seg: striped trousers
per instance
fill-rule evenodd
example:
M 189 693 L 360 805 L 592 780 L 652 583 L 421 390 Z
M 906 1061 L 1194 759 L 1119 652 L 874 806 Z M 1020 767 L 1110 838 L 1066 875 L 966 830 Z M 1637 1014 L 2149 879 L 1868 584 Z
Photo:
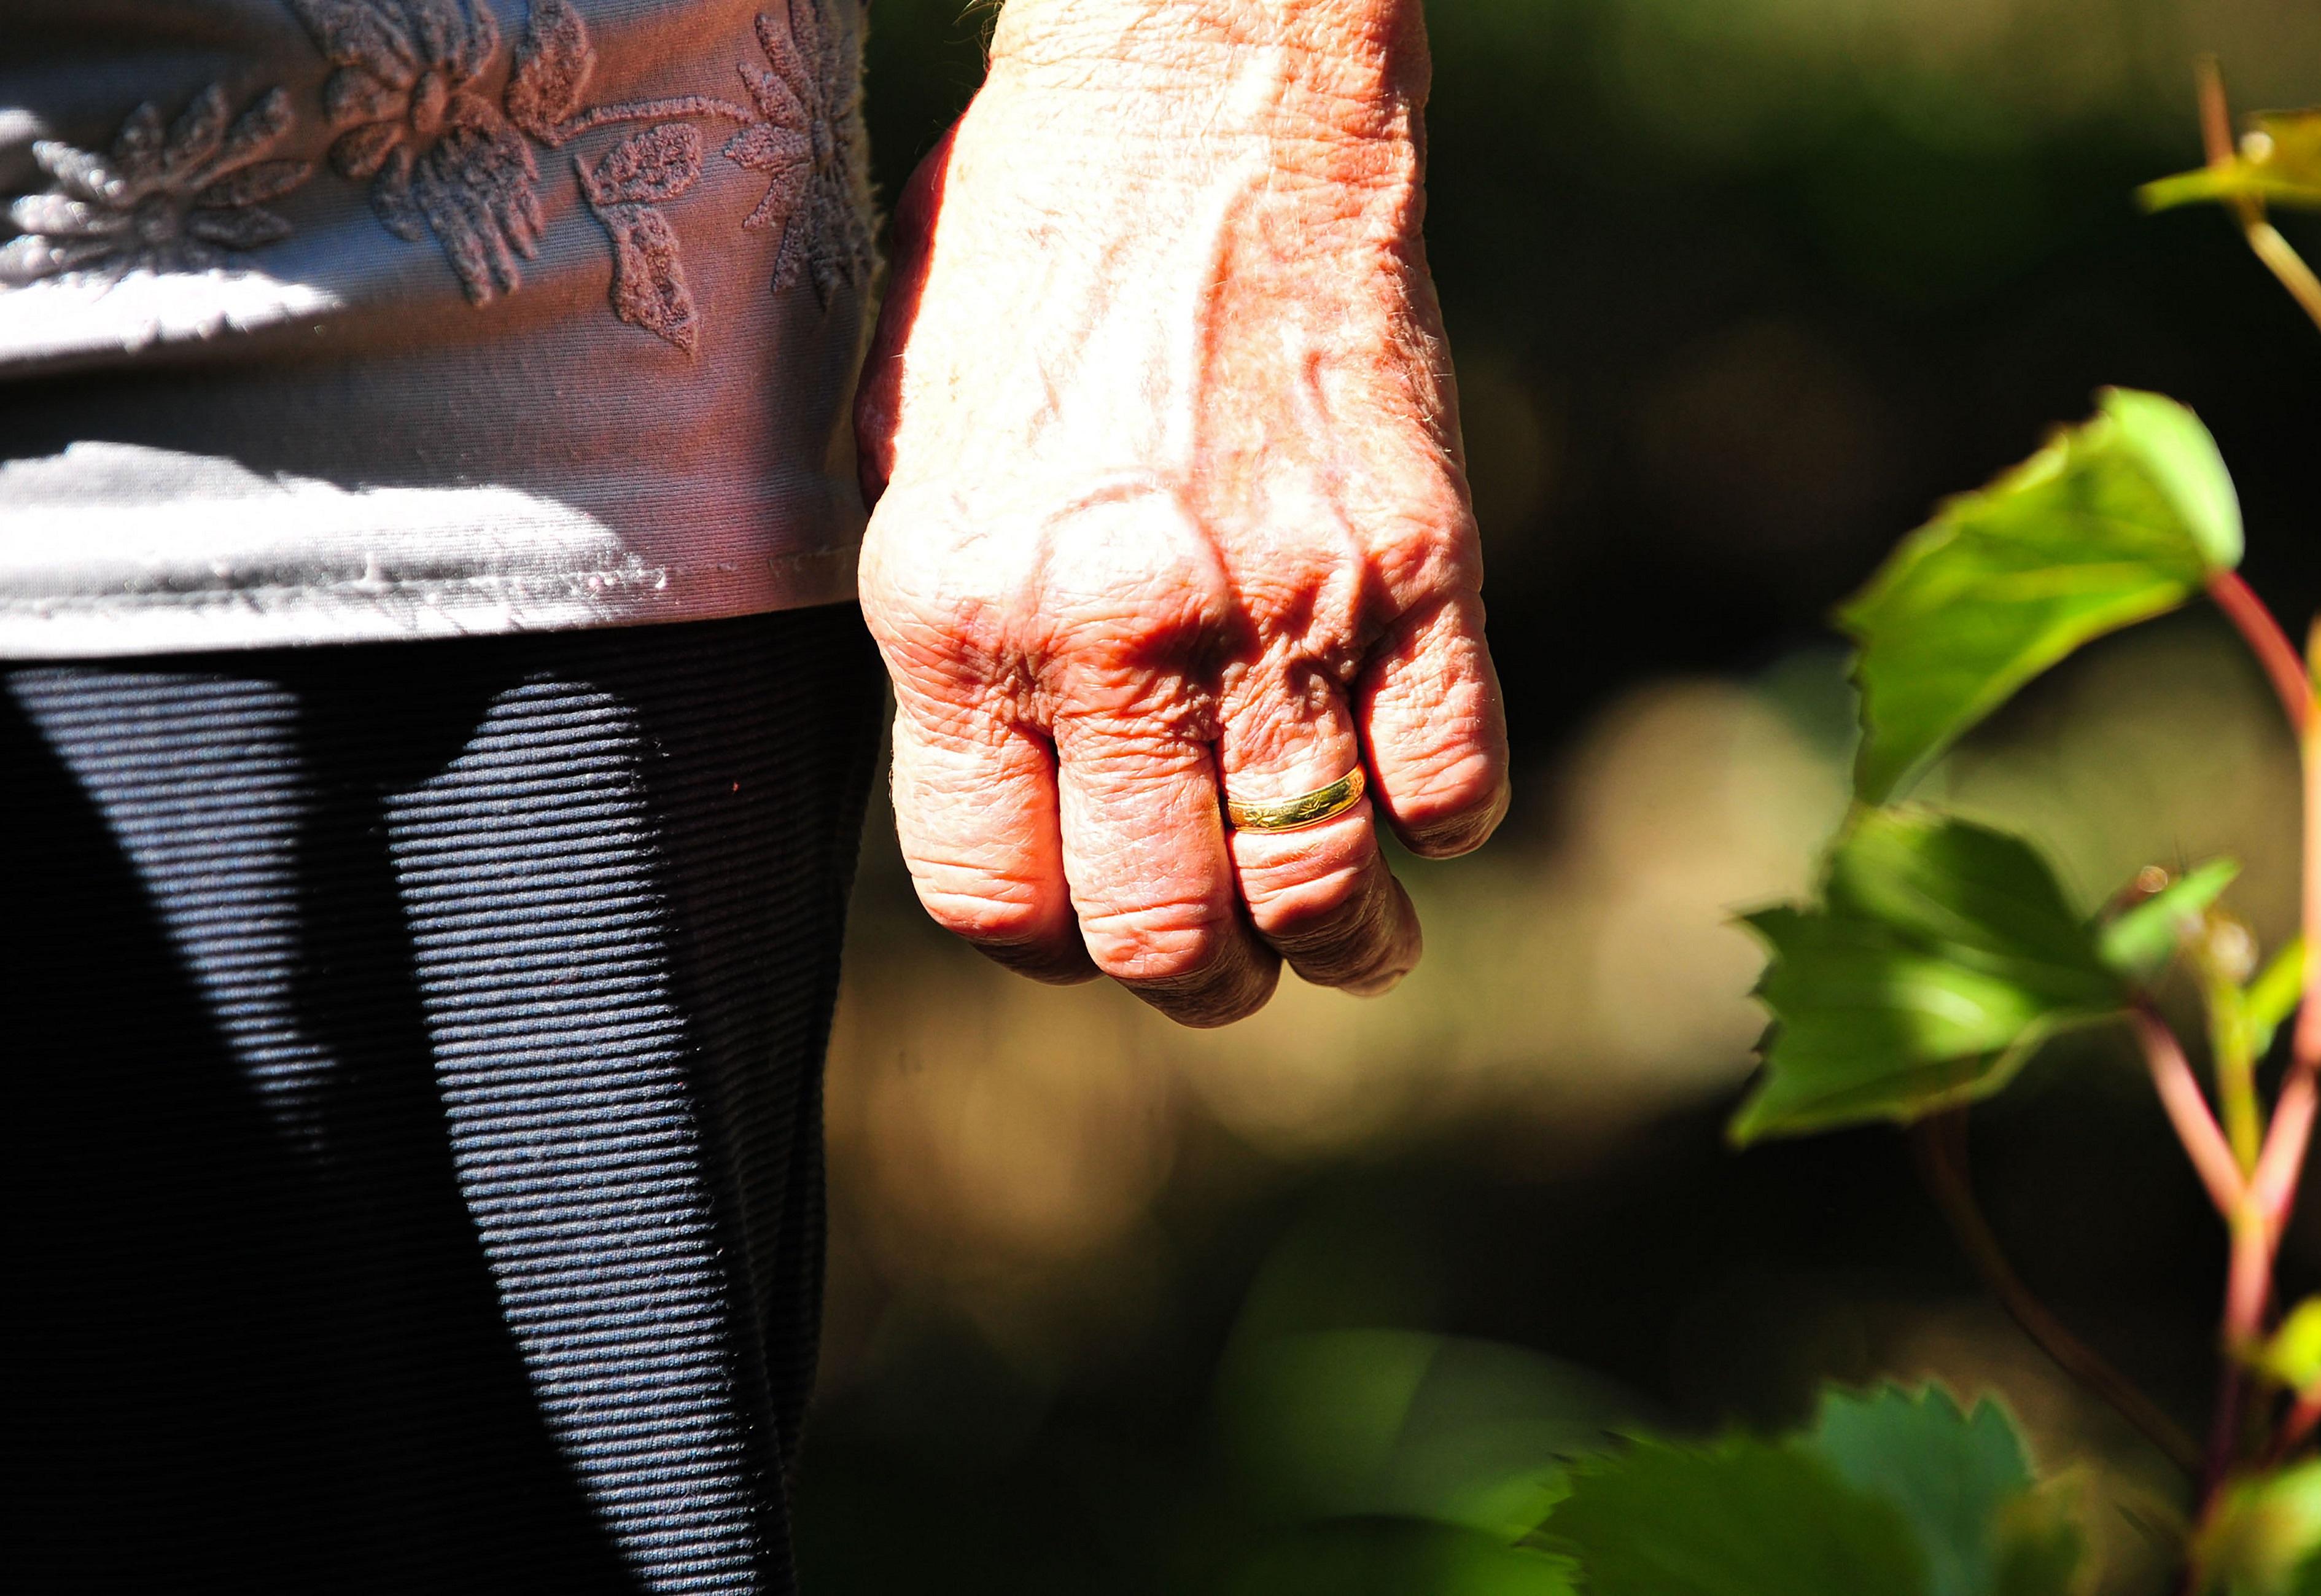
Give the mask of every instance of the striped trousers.
M 822 1263 L 820 1073 L 882 691 L 876 659 L 851 607 L 631 630 L 5 668 L 0 716 L 8 800 L 6 1017 L 0 1024 L 7 1191 L 5 1583 L 25 1592 L 782 1592 L 791 1590 L 786 1482 L 813 1373 Z

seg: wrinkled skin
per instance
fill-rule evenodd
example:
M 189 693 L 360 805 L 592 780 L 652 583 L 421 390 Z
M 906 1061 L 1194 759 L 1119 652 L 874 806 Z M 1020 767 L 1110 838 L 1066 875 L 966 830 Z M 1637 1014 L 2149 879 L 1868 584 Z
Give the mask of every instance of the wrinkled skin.
M 1417 918 L 1379 851 L 1378 816 L 1424 856 L 1463 853 L 1487 838 L 1506 807 L 1504 716 L 1483 635 L 1479 557 L 1461 459 L 1449 363 L 1420 238 L 1425 49 L 1415 0 L 1015 0 L 998 24 L 988 81 L 899 203 L 894 276 L 857 410 L 866 488 L 877 499 L 861 566 L 861 602 L 897 691 L 893 789 L 903 848 L 929 913 L 1006 964 L 1047 980 L 1105 972 L 1183 1023 L 1221 1025 L 1263 1005 L 1285 961 L 1306 980 L 1366 994 L 1388 990 L 1420 956 Z M 1218 789 L 1261 802 L 1320 789 L 1364 762 L 1372 797 L 1337 820 L 1288 834 L 1227 830 Z

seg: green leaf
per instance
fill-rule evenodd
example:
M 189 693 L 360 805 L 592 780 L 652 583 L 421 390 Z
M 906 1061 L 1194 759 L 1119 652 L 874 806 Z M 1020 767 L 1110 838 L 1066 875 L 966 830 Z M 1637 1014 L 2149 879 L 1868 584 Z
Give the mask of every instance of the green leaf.
M 1997 1546 L 1991 1589 L 1994 1596 L 2070 1596 L 2081 1588 L 2080 1573 L 2088 1551 L 2088 1538 L 2077 1510 L 2076 1492 L 2071 1481 L 2051 1482 L 2005 1504 L 1996 1527 Z
M 2076 1528 L 2045 1504 L 2028 1500 L 2035 1481 L 2020 1436 L 2005 1411 L 1987 1397 L 1965 1411 L 1947 1391 L 1932 1384 L 1913 1394 L 1890 1384 L 1873 1392 L 1827 1394 L 1805 1444 L 1831 1464 L 1848 1484 L 1893 1503 L 1911 1523 L 1928 1566 L 1928 1596 L 2020 1596 L 2068 1591 L 2081 1551 Z
M 1244 1505 L 1281 1518 L 1394 1518 L 1432 1520 L 1513 1538 L 1537 1522 L 1553 1495 L 1564 1459 L 1610 1446 L 1612 1427 L 1634 1409 L 1607 1381 L 1538 1354 L 1488 1342 L 1392 1329 L 1341 1329 L 1254 1339 L 1237 1345 L 1220 1380 L 1220 1436 Z
M 1875 1592 L 1887 1596 L 2068 1596 L 2085 1546 L 2067 1491 L 2036 1481 L 2021 1438 L 2004 1409 L 1987 1399 L 1967 1409 L 1938 1385 L 1913 1391 L 1889 1385 L 1871 1391 L 1826 1393 L 1812 1428 L 1782 1441 L 1734 1436 L 1702 1448 L 1642 1440 L 1624 1455 L 1579 1463 L 1535 1540 L 1576 1562 L 1584 1588 L 1598 1596 L 1759 1596 L 1759 1592 Z
M 1873 919 L 1912 941 L 2060 1000 L 2109 1001 L 2116 990 L 2085 925 L 2073 910 L 2044 860 L 2026 841 L 1994 828 L 1916 807 L 1861 812 L 1830 858 L 1825 894 L 1831 907 Z
M 2199 918 L 2239 874 L 2239 862 L 2226 858 L 2211 861 L 2176 879 L 2162 890 L 2111 919 L 2101 930 L 2098 945 L 2105 963 L 2127 980 L 2143 984 L 2161 973 L 2188 935 L 2197 931 Z
M 2294 207 L 2321 206 L 2321 187 L 2283 177 L 2254 163 L 2235 160 L 2222 166 L 2198 168 L 2144 184 L 2136 190 L 2137 200 L 2146 211 L 2154 213 L 2194 204 L 2247 199 Z
M 2244 999 L 2244 1015 L 2252 1035 L 2253 1051 L 2261 1056 L 2269 1046 L 2279 1026 L 2297 1007 L 2301 998 L 2304 978 L 2304 944 L 2301 936 L 2290 940 L 2247 988 Z
M 2235 494 L 2213 440 L 2189 410 L 2159 395 L 2110 388 L 2091 420 L 2061 433 L 2031 459 L 1980 491 L 1953 499 L 1907 540 L 1835 619 L 1857 643 L 1863 739 L 1856 764 L 1856 790 L 1864 802 L 1881 803 L 1952 743 L 2037 675 L 2095 637 L 2179 606 L 2213 573 L 2238 564 L 2243 534 Z
M 2252 137 L 2244 140 L 2244 156 L 2321 192 L 2321 105 L 2285 111 L 2263 111 L 2249 117 Z
M 2239 1477 L 2225 1485 L 2193 1547 L 2201 1591 L 2216 1596 L 2307 1596 L 2321 1586 L 2321 1460 L 2306 1462 L 2272 1474 Z
M 2261 113 L 2251 118 L 2251 128 L 2231 161 L 2181 173 L 2147 184 L 2138 190 L 2138 198 L 2147 210 L 2159 211 L 2188 204 L 2246 198 L 2293 206 L 2321 207 L 2321 107 L 2298 111 Z
M 1570 1491 L 1541 1528 L 1542 1543 L 1575 1559 L 1593 1596 L 1928 1596 L 1927 1570 L 1907 1516 L 1890 1502 L 1847 1483 L 1825 1460 L 1798 1446 L 1737 1437 L 1704 1449 L 1641 1440 L 1619 1456 L 1582 1463 L 1570 1475 Z
M 1828 1393 L 1808 1442 L 1849 1483 L 1893 1501 L 1910 1518 L 1930 1559 L 1929 1596 L 1961 1596 L 1987 1590 L 1992 1579 L 1994 1516 L 2008 1499 L 2030 1488 L 2033 1477 L 2019 1438 L 2004 1413 L 1986 1398 L 1969 1417 L 1945 1390 L 1929 1385 L 1916 1397 L 1890 1385 L 1869 1394 Z
M 2290 1312 L 2252 1360 L 2262 1373 L 2289 1390 L 2303 1391 L 2321 1382 L 2321 1297 L 2309 1297 Z
M 2042 1042 L 2062 1030 L 2114 1015 L 2126 1000 L 2123 985 L 2102 961 L 2093 932 L 2074 916 L 2046 862 L 2025 843 L 1992 829 L 1916 809 L 1864 811 L 1834 850 L 1822 907 L 1774 907 L 1743 918 L 1772 953 L 1756 993 L 1774 1019 L 1761 1045 L 1765 1069 L 1731 1127 L 1735 1142 L 1878 1120 L 1907 1121 L 2000 1090 Z

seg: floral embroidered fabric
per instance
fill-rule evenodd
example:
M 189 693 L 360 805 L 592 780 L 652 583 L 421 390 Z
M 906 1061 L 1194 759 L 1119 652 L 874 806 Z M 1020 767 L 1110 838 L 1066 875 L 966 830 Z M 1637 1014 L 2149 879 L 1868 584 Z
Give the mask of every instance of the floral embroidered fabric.
M 328 160 L 341 178 L 367 183 L 378 222 L 404 242 L 435 241 L 469 299 L 479 304 L 520 287 L 519 260 L 534 255 L 543 226 L 534 145 L 554 150 L 598 126 L 646 124 L 595 162 L 573 162 L 581 187 L 615 251 L 611 306 L 619 317 L 691 351 L 699 337 L 674 229 L 658 204 L 684 196 L 702 176 L 705 124 L 734 126 L 721 157 L 770 178 L 765 196 L 740 225 L 781 229 L 776 288 L 809 278 L 825 306 L 843 287 L 862 288 L 873 262 L 869 227 L 860 204 L 859 41 L 824 14 L 831 0 L 774 0 L 754 21 L 765 63 L 738 65 L 749 105 L 705 94 L 589 106 L 584 100 L 597 59 L 584 19 L 569 0 L 530 0 L 525 34 L 505 63 L 498 22 L 484 0 L 286 0 L 332 67 L 315 108 L 334 132 Z M 310 162 L 259 160 L 302 114 L 279 87 L 270 89 L 229 130 L 223 86 L 203 89 L 164 139 L 159 108 L 148 102 L 130 114 L 105 155 L 41 140 L 31 148 L 51 188 L 16 199 L 9 213 L 21 235 L 0 250 L 0 285 L 75 272 L 184 271 L 218 265 L 222 250 L 249 251 L 285 237 L 288 225 L 257 205 L 307 180 Z M 507 68 L 498 96 L 480 87 L 496 67 Z
M 125 0 L 129 17 L 92 17 L 75 0 L 7 0 L 23 18 L 0 25 L 0 654 L 107 650 L 114 628 L 88 617 L 145 594 L 179 618 L 116 641 L 122 652 L 190 643 L 604 624 L 844 597 L 837 570 L 860 530 L 842 442 L 844 396 L 875 261 L 858 86 L 865 0 Z M 104 485 L 89 497 L 118 513 L 141 502 L 123 447 L 173 458 L 155 479 L 322 483 L 384 510 L 380 488 L 516 493 L 560 526 L 542 578 L 538 549 L 475 573 L 492 597 L 447 620 L 448 524 L 412 609 L 350 630 L 343 613 L 312 625 L 277 616 L 247 640 L 228 622 L 183 618 L 205 606 L 228 616 L 259 590 L 297 590 L 296 540 L 269 528 L 261 559 L 188 530 L 146 568 L 114 535 L 69 515 L 72 473 L 59 460 L 104 460 Z M 71 564 L 82 550 L 113 538 L 100 563 L 111 586 L 88 591 Z M 359 548 L 317 561 L 311 594 L 342 585 Z M 634 525 L 640 504 L 696 524 L 680 535 Z M 577 582 L 571 604 L 505 602 L 511 575 L 532 598 Z M 64 424 L 49 385 L 70 378 L 80 418 Z M 621 473 L 697 472 L 691 485 L 621 481 Z M 7 493 L 10 473 L 38 469 L 42 492 Z M 431 388 L 461 394 L 469 415 L 447 415 Z M 374 542 L 410 551 L 406 529 L 381 526 Z M 715 429 L 728 426 L 737 463 L 717 458 Z M 791 570 L 802 556 L 823 573 L 801 588 Z M 671 536 L 687 545 L 675 563 L 660 559 Z
M 229 125 L 230 107 L 223 86 L 211 84 L 165 132 L 160 110 L 150 103 L 141 105 L 125 120 L 105 157 L 53 141 L 36 141 L 32 154 L 54 185 L 50 191 L 19 198 L 9 214 L 23 233 L 0 251 L 0 281 L 24 280 L 64 272 L 97 271 L 115 278 L 133 270 L 158 272 L 203 269 L 221 263 L 224 251 L 253 249 L 287 235 L 289 225 L 259 204 L 298 187 L 313 169 L 305 161 L 259 159 L 278 143 L 296 115 L 281 89 L 271 89 Z

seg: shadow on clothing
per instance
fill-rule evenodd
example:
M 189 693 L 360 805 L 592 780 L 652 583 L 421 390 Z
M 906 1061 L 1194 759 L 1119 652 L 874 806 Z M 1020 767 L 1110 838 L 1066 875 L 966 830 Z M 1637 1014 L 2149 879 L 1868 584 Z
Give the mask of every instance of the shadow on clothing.
M 877 726 L 877 669 L 851 610 L 635 632 L 12 670 L 0 707 L 0 751 L 19 812 L 5 1131 L 10 1182 L 10 1585 L 31 1591 L 561 1592 L 789 1589 L 785 1475 L 810 1379 L 821 1264 L 819 1081 L 843 906 Z

